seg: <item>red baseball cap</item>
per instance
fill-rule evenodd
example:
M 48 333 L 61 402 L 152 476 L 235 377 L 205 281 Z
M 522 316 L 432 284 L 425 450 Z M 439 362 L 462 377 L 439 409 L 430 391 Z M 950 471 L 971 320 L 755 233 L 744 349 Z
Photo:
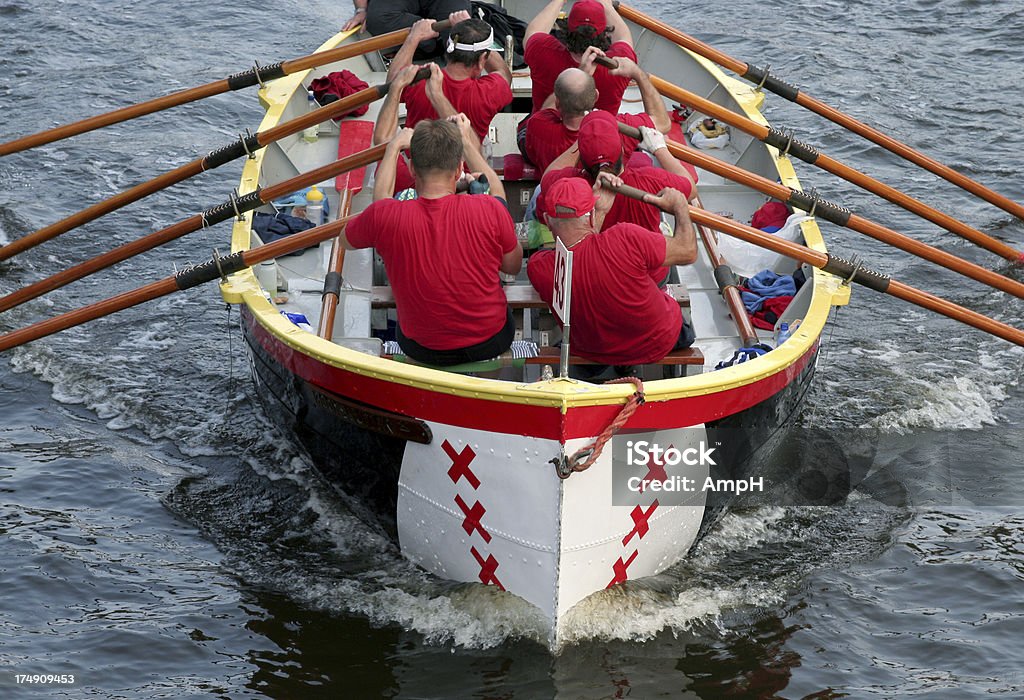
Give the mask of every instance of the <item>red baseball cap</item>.
M 587 25 L 593 27 L 596 33 L 602 33 L 606 28 L 607 24 L 603 5 L 596 0 L 578 0 L 572 7 L 568 16 L 567 27 L 569 31 L 576 31 L 580 26 Z
M 585 215 L 592 211 L 597 201 L 590 184 L 584 179 L 577 177 L 568 177 L 557 180 L 548 190 L 543 191 L 543 212 L 550 218 L 577 218 Z
M 589 169 L 597 168 L 603 165 L 613 165 L 622 158 L 622 143 L 618 128 L 618 121 L 611 113 L 601 110 L 593 110 L 582 119 L 578 133 L 579 157 L 582 164 Z

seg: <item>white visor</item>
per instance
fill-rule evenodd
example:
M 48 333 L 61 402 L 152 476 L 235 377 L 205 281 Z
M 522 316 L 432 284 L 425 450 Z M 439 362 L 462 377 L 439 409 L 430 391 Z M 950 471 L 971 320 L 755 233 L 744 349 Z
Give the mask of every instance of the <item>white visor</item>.
M 494 31 L 492 26 L 489 36 L 485 40 L 472 44 L 454 43 L 449 35 L 446 50 L 448 54 L 458 50 L 470 52 L 475 52 L 487 50 L 502 52 L 502 48 L 494 46 Z

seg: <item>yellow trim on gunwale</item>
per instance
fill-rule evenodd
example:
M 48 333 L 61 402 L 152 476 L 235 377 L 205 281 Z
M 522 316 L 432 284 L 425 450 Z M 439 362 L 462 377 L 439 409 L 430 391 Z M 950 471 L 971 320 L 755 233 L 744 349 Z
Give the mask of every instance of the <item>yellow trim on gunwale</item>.
M 222 296 L 230 303 L 245 303 L 257 321 L 284 344 L 324 363 L 362 375 L 446 394 L 519 404 L 568 408 L 621 403 L 633 392 L 630 385 L 597 385 L 559 380 L 526 384 L 464 376 L 384 359 L 339 346 L 298 328 L 283 317 L 264 295 L 250 268 L 233 275 L 221 287 Z M 814 293 L 808 312 L 790 342 L 753 362 L 744 363 L 722 370 L 687 377 L 646 382 L 645 386 L 648 402 L 706 395 L 751 384 L 783 370 L 804 354 L 821 333 L 832 306 L 849 303 L 849 289 L 836 277 L 814 270 Z M 264 130 L 278 124 L 289 97 L 309 76 L 307 70 L 277 80 L 260 89 L 260 99 L 267 111 L 259 129 Z M 692 57 L 726 87 L 750 119 L 768 124 L 758 110 L 763 100 L 762 94 L 726 75 L 710 62 L 691 53 Z M 241 195 L 253 191 L 257 185 L 265 150 L 245 162 L 239 189 Z M 249 249 L 252 212 L 233 225 L 232 252 Z M 799 184 L 791 162 L 770 147 L 782 184 L 799 190 Z M 826 246 L 815 221 L 802 224 L 807 245 L 823 252 Z M 317 51 L 323 51 L 339 44 L 353 32 L 342 32 L 329 39 Z

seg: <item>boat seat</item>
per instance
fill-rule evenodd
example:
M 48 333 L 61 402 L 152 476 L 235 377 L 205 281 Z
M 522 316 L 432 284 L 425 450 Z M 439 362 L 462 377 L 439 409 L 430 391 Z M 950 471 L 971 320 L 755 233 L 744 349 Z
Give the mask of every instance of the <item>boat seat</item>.
M 512 284 L 504 287 L 509 306 L 515 310 L 539 308 L 537 309 L 546 309 L 547 305 L 539 296 L 534 288 L 528 284 Z M 373 286 L 371 296 L 371 307 L 375 309 L 390 309 L 396 306 L 391 286 Z
M 504 287 L 509 306 L 514 310 L 531 309 L 548 309 L 547 305 L 539 296 L 535 289 L 530 284 L 511 284 Z M 378 309 L 390 309 L 396 306 L 391 286 L 373 286 L 371 293 L 371 308 Z M 679 284 L 668 284 L 665 289 L 681 307 L 690 307 L 690 298 L 685 285 Z
M 528 360 L 524 358 L 514 358 L 511 352 L 506 352 L 501 355 L 492 359 L 453 365 L 440 366 L 423 363 L 401 354 L 381 354 L 382 359 L 388 359 L 398 362 L 459 374 L 472 374 L 498 371 L 503 368 L 509 367 L 522 368 Z
M 675 366 L 686 365 L 703 365 L 705 361 L 701 349 L 694 347 L 672 351 L 658 362 L 650 364 Z M 525 359 L 526 364 L 559 364 L 561 349 L 554 346 L 540 346 L 538 356 Z M 569 360 L 570 365 L 589 365 L 604 364 L 571 354 Z

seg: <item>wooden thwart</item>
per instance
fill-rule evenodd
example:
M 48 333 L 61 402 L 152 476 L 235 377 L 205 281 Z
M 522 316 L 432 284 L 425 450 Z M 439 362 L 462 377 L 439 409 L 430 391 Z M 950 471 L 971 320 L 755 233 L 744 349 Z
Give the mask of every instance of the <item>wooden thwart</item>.
M 657 362 L 649 364 L 662 365 L 704 365 L 704 357 L 700 349 L 695 347 L 691 347 L 681 350 L 674 350 Z M 554 364 L 558 362 L 560 357 L 560 348 L 551 346 L 541 346 L 537 357 L 525 359 L 526 364 Z M 605 364 L 574 355 L 569 358 L 570 365 L 590 365 Z
M 512 310 L 533 309 L 548 309 L 547 305 L 539 296 L 534 288 L 527 284 L 512 284 L 504 287 L 509 306 Z M 391 286 L 373 286 L 371 300 L 371 308 L 378 309 L 386 309 L 395 308 L 395 302 Z M 666 285 L 666 290 L 680 306 L 690 307 L 690 299 L 685 285 L 677 284 Z

